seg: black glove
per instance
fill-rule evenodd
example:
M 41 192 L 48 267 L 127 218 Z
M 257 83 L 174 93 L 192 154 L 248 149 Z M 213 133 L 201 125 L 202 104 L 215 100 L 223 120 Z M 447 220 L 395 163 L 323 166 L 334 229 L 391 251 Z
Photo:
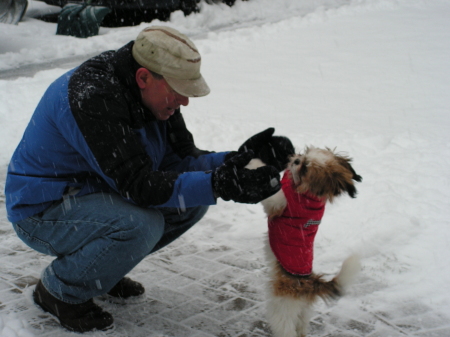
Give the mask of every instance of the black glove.
M 273 166 L 279 171 L 281 171 L 285 169 L 291 155 L 296 153 L 291 141 L 287 137 L 279 136 L 273 136 L 275 129 L 273 128 L 269 128 L 251 137 L 240 146 L 238 152 L 230 152 L 224 159 L 229 159 L 238 153 L 242 153 L 251 150 L 255 153 L 254 157 L 261 159 L 265 164 Z
M 261 150 L 272 138 L 275 129 L 272 127 L 254 135 L 247 140 L 239 147 L 238 152 L 240 153 L 252 150 L 255 154 L 257 157 Z
M 295 149 L 288 137 L 280 136 L 273 136 L 261 149 L 256 157 L 260 158 L 263 162 L 274 167 L 279 171 L 283 171 L 289 161 L 289 157 L 295 153 Z
M 232 200 L 241 203 L 257 203 L 269 197 L 277 192 L 281 188 L 279 173 L 274 167 L 270 166 L 261 167 L 255 170 L 250 170 L 244 168 L 253 157 L 253 151 L 249 151 L 238 154 L 227 161 L 215 170 L 212 175 L 212 183 L 215 194 L 225 200 Z

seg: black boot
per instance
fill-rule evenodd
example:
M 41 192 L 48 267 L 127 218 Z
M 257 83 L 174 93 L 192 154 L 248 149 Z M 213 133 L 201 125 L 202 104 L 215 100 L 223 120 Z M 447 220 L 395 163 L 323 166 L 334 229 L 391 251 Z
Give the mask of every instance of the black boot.
M 77 332 L 85 332 L 95 330 L 107 330 L 113 327 L 113 318 L 110 314 L 94 303 L 92 299 L 80 304 L 71 304 L 63 302 L 51 295 L 43 285 L 41 281 L 39 281 L 33 293 L 34 302 L 41 307 L 44 311 L 48 312 L 58 318 L 61 325 L 69 330 Z
M 134 281 L 127 277 L 123 277 L 108 293 L 108 295 L 118 298 L 125 299 L 131 299 L 144 294 L 145 290 L 141 283 Z

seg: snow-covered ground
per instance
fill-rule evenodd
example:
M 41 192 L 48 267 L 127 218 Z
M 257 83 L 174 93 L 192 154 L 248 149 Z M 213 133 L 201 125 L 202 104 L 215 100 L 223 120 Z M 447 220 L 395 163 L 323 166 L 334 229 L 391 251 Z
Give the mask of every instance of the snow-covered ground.
M 354 158 L 354 168 L 365 179 L 358 186 L 359 193 L 356 199 L 344 197 L 328 207 L 316 240 L 315 270 L 319 272 L 334 273 L 343 259 L 352 252 L 360 253 L 363 265 L 360 286 L 364 289 L 366 279 L 384 286 L 361 292 L 359 296 L 344 299 L 337 305 L 350 313 L 362 307 L 373 312 L 381 312 L 414 302 L 432 308 L 435 314 L 450 317 L 450 94 L 450 0 L 253 0 L 242 2 L 238 0 L 234 7 L 201 3 L 201 13 L 185 17 L 180 12 L 174 13 L 167 24 L 192 37 L 203 57 L 202 72 L 213 92 L 207 97 L 192 99 L 183 113 L 199 147 L 216 151 L 236 149 L 247 137 L 270 126 L 276 127 L 276 133 L 290 137 L 299 152 L 307 145 L 335 147 Z M 115 49 L 134 39 L 143 27 L 101 28 L 100 35 L 87 39 L 55 35 L 56 24 L 42 22 L 32 18 L 36 13 L 49 10 L 49 6 L 31 0 L 27 15 L 17 26 L 0 24 L 0 184 L 4 185 L 4 175 L 8 162 L 39 99 L 51 82 L 82 58 L 106 50 Z M 262 241 L 266 226 L 261 206 L 219 201 L 208 213 L 209 225 L 199 225 L 197 232 L 213 230 L 214 223 L 224 222 L 230 225 L 227 231 L 218 233 L 209 243 L 219 246 Z M 0 312 L 0 336 L 25 335 L 27 322 L 21 319 L 20 313 L 8 314 Z M 440 324 L 419 336 L 449 336 L 450 325 Z M 0 233 L 12 233 L 6 220 L 2 194 L 0 198 Z M 20 244 L 11 234 L 0 237 L 1 245 Z M 26 268 L 27 253 L 19 263 Z M 0 288 L 0 303 L 5 293 Z

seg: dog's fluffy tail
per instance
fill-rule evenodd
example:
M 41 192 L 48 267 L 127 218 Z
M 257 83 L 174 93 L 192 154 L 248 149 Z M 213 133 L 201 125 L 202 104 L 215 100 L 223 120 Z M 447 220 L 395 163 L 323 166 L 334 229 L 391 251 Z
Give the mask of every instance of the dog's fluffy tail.
M 322 291 L 318 294 L 323 300 L 327 301 L 330 299 L 336 299 L 344 295 L 348 288 L 355 280 L 361 268 L 360 258 L 356 255 L 352 255 L 343 262 L 341 269 L 337 275 L 330 281 L 325 283 L 326 284 L 322 287 Z
M 276 271 L 276 276 L 273 283 L 273 292 L 275 296 L 284 296 L 304 299 L 311 304 L 319 297 L 327 302 L 333 299 L 337 299 L 343 295 L 349 286 L 354 281 L 360 270 L 360 258 L 356 255 L 352 255 L 343 262 L 340 272 L 330 281 L 326 281 L 322 275 L 312 274 L 306 277 L 301 277 L 287 273 L 277 262 Z
M 361 268 L 360 259 L 358 255 L 352 255 L 346 259 L 343 263 L 340 271 L 337 275 L 333 280 L 338 284 L 340 288 L 344 291 L 353 283 Z

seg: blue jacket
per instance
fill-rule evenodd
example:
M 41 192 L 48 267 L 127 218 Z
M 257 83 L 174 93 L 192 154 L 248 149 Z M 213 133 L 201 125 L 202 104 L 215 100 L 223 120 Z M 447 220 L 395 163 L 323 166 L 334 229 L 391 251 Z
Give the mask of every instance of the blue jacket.
M 141 104 L 139 89 L 134 79 L 135 70 L 139 67 L 131 56 L 132 41 L 119 50 L 106 52 L 89 60 L 79 67 L 66 73 L 50 85 L 39 103 L 11 160 L 8 170 L 5 189 L 8 218 L 13 223 L 42 212 L 55 201 L 60 200 L 71 187 L 78 189 L 78 196 L 103 191 L 115 191 L 131 202 L 143 207 L 174 207 L 183 208 L 216 203 L 211 184 L 211 170 L 221 165 L 227 152 L 217 153 L 205 153 L 196 157 L 188 155 L 177 150 L 194 140 L 181 137 L 176 142 L 177 134 L 170 130 L 172 116 L 168 121 L 157 121 L 148 109 Z

